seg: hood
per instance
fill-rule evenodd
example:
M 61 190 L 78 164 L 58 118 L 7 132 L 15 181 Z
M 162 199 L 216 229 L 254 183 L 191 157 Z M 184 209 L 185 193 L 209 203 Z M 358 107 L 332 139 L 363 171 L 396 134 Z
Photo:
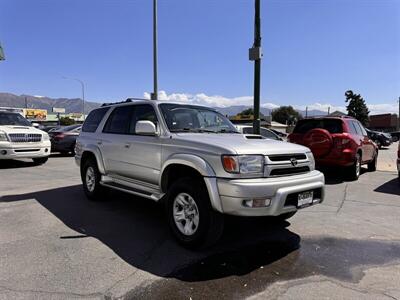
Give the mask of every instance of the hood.
M 41 134 L 45 133 L 43 131 L 31 126 L 12 125 L 1 125 L 0 127 L 0 131 L 2 131 L 8 134 L 15 133 L 37 133 Z
M 259 136 L 252 135 L 232 134 L 228 134 L 220 133 L 222 134 L 206 133 L 176 133 L 176 139 L 184 141 L 189 141 L 195 144 L 201 144 L 215 146 L 226 149 L 228 152 L 239 154 L 260 154 L 264 155 L 285 154 L 289 154 L 311 152 L 309 148 L 303 146 L 282 141 L 270 140 L 272 139 L 259 138 Z

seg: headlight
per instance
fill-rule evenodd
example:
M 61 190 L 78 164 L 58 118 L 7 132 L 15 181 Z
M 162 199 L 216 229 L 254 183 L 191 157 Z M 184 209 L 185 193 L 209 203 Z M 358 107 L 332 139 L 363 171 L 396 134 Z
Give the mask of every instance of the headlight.
M 0 141 L 8 141 L 8 138 L 5 132 L 1 132 L 0 130 Z
M 49 141 L 50 139 L 48 134 L 46 133 L 44 133 L 43 136 L 43 141 Z
M 311 171 L 315 170 L 315 160 L 313 155 L 312 152 L 307 152 L 306 154 L 310 162 L 310 167 Z
M 250 174 L 263 173 L 264 159 L 263 155 L 222 155 L 222 163 L 224 168 L 226 172 L 230 173 L 243 174 Z

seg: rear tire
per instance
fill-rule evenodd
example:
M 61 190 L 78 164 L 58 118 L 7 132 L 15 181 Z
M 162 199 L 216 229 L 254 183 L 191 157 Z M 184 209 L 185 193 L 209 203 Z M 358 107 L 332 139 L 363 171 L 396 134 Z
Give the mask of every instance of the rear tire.
M 35 165 L 40 165 L 44 164 L 48 161 L 48 157 L 43 157 L 39 158 L 34 158 L 32 159 Z
M 83 165 L 81 171 L 81 177 L 85 194 L 88 199 L 92 201 L 98 201 L 102 200 L 104 196 L 105 188 L 100 185 L 101 175 L 98 169 L 97 163 L 94 159 L 90 158 L 83 162 Z
M 368 171 L 371 172 L 372 172 L 376 171 L 377 167 L 377 163 L 378 153 L 376 153 L 372 161 L 368 163 Z
M 212 208 L 207 190 L 205 184 L 198 179 L 188 178 L 182 178 L 173 183 L 168 192 L 166 202 L 166 215 L 169 226 L 172 233 L 178 242 L 183 246 L 190 249 L 195 249 L 208 247 L 216 243 L 219 239 L 223 232 L 224 222 L 224 216 Z
M 361 155 L 358 153 L 357 152 L 353 165 L 348 168 L 348 175 L 350 180 L 358 180 L 359 177 L 361 173 Z

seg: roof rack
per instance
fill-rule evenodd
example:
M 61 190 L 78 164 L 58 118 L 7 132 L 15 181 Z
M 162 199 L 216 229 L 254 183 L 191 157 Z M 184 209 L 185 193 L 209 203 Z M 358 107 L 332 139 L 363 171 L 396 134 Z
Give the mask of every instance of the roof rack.
M 136 98 L 129 98 L 124 101 L 109 103 L 104 103 L 100 106 L 102 107 L 114 105 L 118 104 L 129 103 L 135 101 L 144 101 L 142 100 L 148 101 L 148 99 Z

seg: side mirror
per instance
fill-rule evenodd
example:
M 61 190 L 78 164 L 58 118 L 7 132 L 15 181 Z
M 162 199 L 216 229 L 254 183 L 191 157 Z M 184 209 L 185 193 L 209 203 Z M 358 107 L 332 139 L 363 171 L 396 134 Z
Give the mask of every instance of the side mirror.
M 39 128 L 40 126 L 40 124 L 38 123 L 31 123 L 34 128 Z
M 146 121 L 138 121 L 135 126 L 135 133 L 138 135 L 143 135 L 154 136 L 157 134 L 157 130 L 155 125 L 153 122 L 145 120 Z

